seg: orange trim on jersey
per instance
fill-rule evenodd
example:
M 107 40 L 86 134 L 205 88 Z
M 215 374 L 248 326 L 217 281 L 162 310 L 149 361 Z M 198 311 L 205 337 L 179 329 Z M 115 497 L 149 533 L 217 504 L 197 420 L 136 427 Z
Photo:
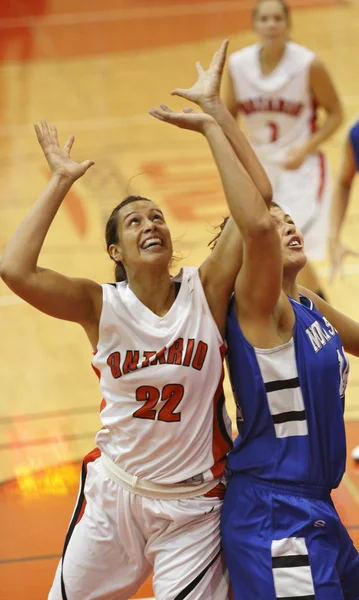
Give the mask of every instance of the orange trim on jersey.
M 91 362 L 91 365 L 93 369 L 99 380 L 100 380 L 101 376 L 99 369 L 97 369 Z M 100 406 L 100 414 L 102 411 L 106 406 L 106 400 L 103 398 L 102 398 Z M 97 350 L 93 352 L 94 357 L 97 353 Z M 104 429 L 104 427 L 101 428 Z
M 89 453 L 84 457 L 83 462 L 83 466 L 85 470 L 85 477 L 87 474 L 87 467 L 89 463 L 93 462 L 98 459 L 101 455 L 101 451 L 96 447 Z M 85 496 L 83 496 L 81 507 L 76 522 L 77 525 L 81 520 L 83 516 L 87 502 Z
M 315 98 L 313 96 L 312 99 L 312 115 L 310 119 L 310 129 L 312 134 L 316 132 L 317 128 L 317 112 L 318 104 Z
M 320 180 L 319 184 L 317 198 L 317 203 L 321 203 L 323 199 L 323 194 L 325 185 L 326 175 L 326 167 L 324 154 L 320 151 L 318 156 L 319 160 Z
M 204 493 L 204 497 L 211 498 L 215 497 L 220 499 L 224 499 L 225 492 L 226 490 L 226 486 L 222 483 L 218 483 L 215 487 L 205 494 Z
M 224 422 L 222 416 L 222 408 L 224 404 L 223 382 L 224 378 L 224 368 L 222 365 L 222 371 L 218 386 L 213 399 L 213 434 L 212 451 L 214 459 L 214 464 L 211 471 L 215 479 L 223 474 L 226 463 L 226 459 L 227 453 L 232 449 L 232 441 L 226 431 Z M 226 345 L 223 343 L 220 349 L 222 361 L 227 351 Z

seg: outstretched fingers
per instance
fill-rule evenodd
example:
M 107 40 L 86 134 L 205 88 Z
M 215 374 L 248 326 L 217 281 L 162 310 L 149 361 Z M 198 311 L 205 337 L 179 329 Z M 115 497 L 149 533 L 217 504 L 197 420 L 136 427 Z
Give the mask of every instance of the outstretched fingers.
M 95 162 L 91 160 L 86 160 L 82 162 L 81 165 L 84 169 L 84 172 L 86 172 L 89 168 L 95 164 Z
M 222 44 L 220 48 L 214 55 L 211 63 L 211 67 L 216 69 L 219 73 L 222 73 L 225 64 L 229 40 L 227 39 L 222 42 Z
M 75 136 L 73 135 L 71 135 L 64 144 L 63 149 L 66 154 L 69 155 L 75 140 Z
M 57 129 L 55 125 L 54 124 L 50 124 L 50 133 L 52 141 L 53 142 L 59 147 L 60 147 L 58 135 Z

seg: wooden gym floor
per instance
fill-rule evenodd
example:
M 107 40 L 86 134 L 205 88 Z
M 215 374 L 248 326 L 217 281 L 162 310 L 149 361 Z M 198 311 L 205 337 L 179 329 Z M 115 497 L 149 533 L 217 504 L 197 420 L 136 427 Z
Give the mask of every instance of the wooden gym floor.
M 151 120 L 147 110 L 163 101 L 180 108 L 182 102 L 168 98 L 172 87 L 190 85 L 195 76 L 194 62 L 198 59 L 206 64 L 224 36 L 231 39 L 231 51 L 255 40 L 249 29 L 252 0 L 171 0 L 92 0 L 91 4 L 78 0 L 13 0 L 0 6 L 0 198 L 0 253 L 25 212 L 30 208 L 49 176 L 30 124 L 44 118 L 56 123 L 62 140 L 73 132 L 76 136 L 74 157 L 95 159 L 96 165 L 66 198 L 47 240 L 39 263 L 70 275 L 90 277 L 100 282 L 112 280 L 112 266 L 106 255 L 103 234 L 105 220 L 112 207 L 127 193 L 142 193 L 154 198 L 164 208 L 183 263 L 198 265 L 205 256 L 212 229 L 226 212 L 217 176 L 204 141 L 197 136 Z M 80 327 L 48 318 L 22 302 L 0 282 L 1 391 L 0 420 L 0 598 L 6 600 L 45 600 L 61 551 L 65 533 L 77 495 L 80 459 L 93 447 L 95 433 L 99 427 L 99 390 L 90 365 L 91 351 Z M 297 0 L 293 16 L 293 39 L 317 51 L 332 72 L 346 108 L 346 126 L 358 114 L 359 94 L 356 60 L 359 53 L 359 1 Z M 347 474 L 335 497 L 342 518 L 359 547 L 359 472 L 349 457 Z M 359 262 L 348 263 L 344 280 L 326 288 L 333 304 L 359 320 Z M 346 414 L 349 452 L 359 441 L 359 360 L 352 359 Z M 359 250 L 359 188 L 355 189 L 344 234 L 348 242 Z M 344 128 L 326 146 L 334 174 L 337 172 Z M 152 597 L 150 581 L 135 597 Z M 319 265 L 325 286 L 328 270 L 325 262 Z M 234 415 L 234 405 L 227 385 L 228 409 Z

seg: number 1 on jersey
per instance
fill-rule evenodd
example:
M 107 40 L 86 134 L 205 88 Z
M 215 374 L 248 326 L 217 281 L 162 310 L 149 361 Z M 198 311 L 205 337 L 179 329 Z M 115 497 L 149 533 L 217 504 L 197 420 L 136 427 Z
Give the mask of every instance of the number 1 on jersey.
M 277 123 L 273 122 L 268 122 L 267 124 L 270 129 L 271 132 L 270 137 L 270 143 L 276 142 L 279 136 L 279 127 Z
M 136 391 L 136 400 L 138 401 L 145 402 L 143 406 L 133 413 L 133 417 L 145 419 L 155 420 L 157 415 L 157 420 L 167 422 L 177 422 L 181 421 L 181 412 L 174 412 L 183 398 L 184 392 L 183 386 L 179 384 L 168 384 L 162 389 L 162 393 L 156 388 L 152 386 L 140 386 Z M 158 410 L 158 402 L 164 403 L 162 407 Z

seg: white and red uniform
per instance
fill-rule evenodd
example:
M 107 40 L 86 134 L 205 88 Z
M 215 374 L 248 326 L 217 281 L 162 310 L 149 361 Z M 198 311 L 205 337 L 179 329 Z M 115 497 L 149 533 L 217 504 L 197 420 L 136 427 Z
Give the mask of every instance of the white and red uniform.
M 159 317 L 142 304 L 126 282 L 103 285 L 103 305 L 99 329 L 99 343 L 92 364 L 99 377 L 103 397 L 101 416 L 103 427 L 96 436 L 97 450 L 84 461 L 82 491 L 69 530 L 63 558 L 58 568 L 49 600 L 127 599 L 132 596 L 153 569 L 156 600 L 173 600 L 177 598 L 223 600 L 228 599 L 228 577 L 220 551 L 219 521 L 222 501 L 215 492 L 223 475 L 227 453 L 231 447 L 231 424 L 224 405 L 223 372 L 224 343 L 209 309 L 197 269 L 185 267 L 175 280 L 180 287 L 174 303 L 166 315 Z
M 326 249 L 331 191 L 330 177 L 326 157 L 319 151 L 308 156 L 302 165 L 297 170 L 286 170 L 281 166 L 290 150 L 302 145 L 312 134 L 316 126 L 316 104 L 311 92 L 309 78 L 311 65 L 315 57 L 314 52 L 288 40 L 283 58 L 271 74 L 263 75 L 261 71 L 260 60 L 261 45 L 255 44 L 232 54 L 229 58 L 229 67 L 239 111 L 244 121 L 250 142 L 267 173 L 273 186 L 274 200 L 289 212 L 298 227 L 304 234 L 306 252 L 309 258 L 322 258 Z

